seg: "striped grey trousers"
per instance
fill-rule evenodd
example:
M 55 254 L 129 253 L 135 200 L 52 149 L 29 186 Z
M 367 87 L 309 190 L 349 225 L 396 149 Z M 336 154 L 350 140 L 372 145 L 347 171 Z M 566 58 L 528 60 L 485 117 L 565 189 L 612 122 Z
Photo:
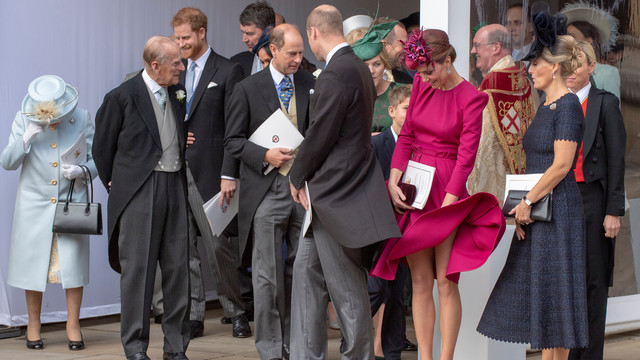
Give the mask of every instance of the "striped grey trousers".
M 238 270 L 239 258 L 238 242 L 237 237 L 229 237 L 222 235 L 218 237 L 213 234 L 203 209 L 204 202 L 196 186 L 192 173 L 187 166 L 187 170 L 189 222 L 189 263 L 191 290 L 191 307 L 190 320 L 204 321 L 205 301 L 204 286 L 202 278 L 201 262 L 198 250 L 198 238 L 200 238 L 200 245 L 203 245 L 207 256 L 209 269 L 214 279 L 219 299 L 226 316 L 232 318 L 244 313 Z M 197 236 L 198 228 L 202 237 Z

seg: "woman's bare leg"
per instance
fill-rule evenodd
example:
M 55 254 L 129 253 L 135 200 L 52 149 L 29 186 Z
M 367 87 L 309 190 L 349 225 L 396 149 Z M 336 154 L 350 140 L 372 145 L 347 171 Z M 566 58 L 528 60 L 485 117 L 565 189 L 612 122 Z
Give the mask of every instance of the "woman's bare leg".
M 421 360 L 431 360 L 433 355 L 433 340 L 435 319 L 436 317 L 433 297 L 434 275 L 434 249 L 426 249 L 419 252 L 406 256 L 411 271 L 413 295 L 412 303 L 413 319 Z
M 442 342 L 441 360 L 452 360 L 456 344 L 461 322 L 462 309 L 459 291 L 457 283 L 453 282 L 446 278 L 446 273 L 454 237 L 457 231 L 456 230 L 442 243 L 435 248 L 435 256 L 438 292 L 440 303 L 440 327 Z

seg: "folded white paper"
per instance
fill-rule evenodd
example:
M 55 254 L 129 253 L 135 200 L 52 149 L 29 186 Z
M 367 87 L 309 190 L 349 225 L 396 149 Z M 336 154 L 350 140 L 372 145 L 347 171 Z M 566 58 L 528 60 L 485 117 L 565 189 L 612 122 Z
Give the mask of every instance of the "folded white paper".
M 278 147 L 283 148 L 288 148 L 292 151 L 296 149 L 302 142 L 304 138 L 295 126 L 291 122 L 287 116 L 283 113 L 281 109 L 278 109 L 250 136 L 249 141 L 265 148 L 270 149 Z M 263 174 L 268 174 L 274 167 L 270 164 Z
M 537 173 L 533 174 L 506 174 L 505 191 L 505 198 L 503 199 L 503 203 L 505 202 L 508 195 L 509 190 L 531 190 L 535 185 L 539 181 L 543 174 L 541 173 Z
M 220 236 L 231 221 L 238 212 L 239 204 L 239 198 L 240 184 L 238 180 L 236 187 L 236 191 L 229 204 L 225 202 L 221 208 L 219 204 L 221 193 L 217 194 L 204 204 L 203 208 L 209 222 L 213 235 Z
M 63 164 L 77 165 L 84 164 L 87 158 L 87 146 L 84 132 L 82 132 L 79 137 L 74 143 L 73 145 L 66 150 L 61 154 L 61 159 Z
M 308 209 L 306 210 L 303 222 L 303 229 L 302 236 L 304 237 L 306 234 L 308 229 L 311 224 L 312 220 L 312 212 L 311 199 L 307 181 L 306 183 L 305 181 L 305 186 L 304 190 L 306 193 L 308 201 Z
M 435 167 L 426 165 L 410 160 L 404 173 L 401 181 L 408 184 L 412 184 L 416 186 L 416 196 L 414 201 L 411 206 L 418 209 L 423 209 L 427 202 L 435 173 Z

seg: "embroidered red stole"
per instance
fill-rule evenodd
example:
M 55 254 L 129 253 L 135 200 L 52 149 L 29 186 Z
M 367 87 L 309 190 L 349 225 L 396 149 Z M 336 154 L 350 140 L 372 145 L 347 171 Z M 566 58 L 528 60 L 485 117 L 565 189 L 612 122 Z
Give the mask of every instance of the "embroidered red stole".
M 490 116 L 490 121 L 493 125 L 498 138 L 506 156 L 506 161 L 512 174 L 520 174 L 525 172 L 526 158 L 522 146 L 522 139 L 535 114 L 532 92 L 533 90 L 527 77 L 525 67 L 514 66 L 505 69 L 492 71 L 488 74 L 480 85 L 479 90 L 486 92 L 489 96 L 489 101 L 487 106 Z

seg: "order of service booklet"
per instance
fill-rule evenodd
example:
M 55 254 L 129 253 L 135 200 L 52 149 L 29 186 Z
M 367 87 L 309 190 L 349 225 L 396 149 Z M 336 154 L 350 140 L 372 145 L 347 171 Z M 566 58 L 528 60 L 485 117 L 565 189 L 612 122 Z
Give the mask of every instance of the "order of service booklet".
M 416 196 L 414 201 L 411 206 L 418 209 L 423 209 L 427 202 L 435 173 L 436 168 L 410 160 L 404 173 L 401 182 L 416 185 Z
M 203 205 L 203 207 L 211 228 L 214 235 L 220 236 L 231 221 L 238 212 L 239 202 L 240 182 L 237 181 L 236 191 L 229 204 L 225 202 L 221 208 L 219 204 L 220 192 L 218 193 Z
M 256 144 L 265 148 L 270 149 L 278 147 L 283 148 L 288 148 L 294 151 L 302 142 L 304 138 L 298 130 L 284 113 L 279 108 L 258 127 L 248 140 Z M 263 174 L 267 174 L 275 168 L 270 164 Z

